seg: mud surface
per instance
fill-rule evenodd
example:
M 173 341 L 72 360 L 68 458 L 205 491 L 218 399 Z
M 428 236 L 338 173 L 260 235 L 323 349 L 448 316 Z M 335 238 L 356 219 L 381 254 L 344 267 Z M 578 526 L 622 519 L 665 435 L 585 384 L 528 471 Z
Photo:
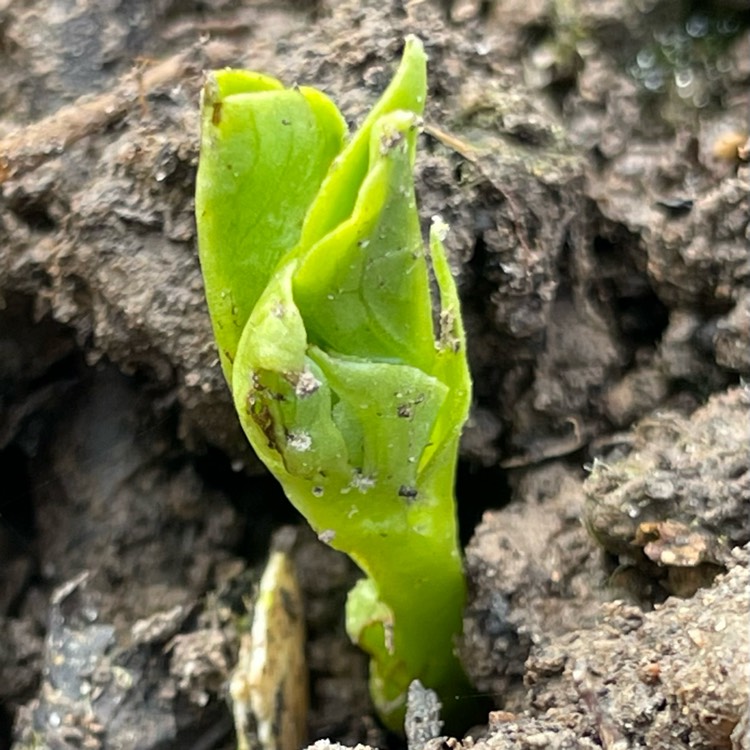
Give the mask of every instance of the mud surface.
M 402 747 L 379 727 L 368 703 L 365 661 L 343 634 L 343 601 L 358 573 L 351 564 L 310 535 L 244 443 L 218 366 L 202 291 L 192 214 L 202 70 L 226 65 L 241 66 L 324 88 L 354 125 L 386 85 L 407 33 L 419 34 L 430 56 L 430 97 L 416 171 L 424 227 L 438 212 L 452 226 L 447 242 L 464 305 L 475 391 L 475 406 L 464 436 L 458 496 L 472 592 L 459 651 L 476 687 L 495 707 L 471 739 L 429 739 L 423 748 L 748 748 L 750 425 L 750 186 L 750 5 L 744 0 L 714 2 L 595 0 L 309 2 L 8 0 L 0 8 L 0 437 L 0 748 L 231 748 L 233 728 L 226 694 L 246 604 L 275 530 L 288 523 L 300 526 L 293 553 L 305 597 L 311 691 L 309 741 Z

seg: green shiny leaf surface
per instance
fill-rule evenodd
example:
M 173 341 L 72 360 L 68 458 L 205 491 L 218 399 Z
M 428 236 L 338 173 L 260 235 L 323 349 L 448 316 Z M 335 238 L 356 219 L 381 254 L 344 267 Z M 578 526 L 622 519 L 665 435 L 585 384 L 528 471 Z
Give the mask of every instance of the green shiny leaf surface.
M 297 244 L 306 212 L 332 162 L 342 148 L 346 123 L 330 100 L 313 89 L 286 90 L 274 79 L 242 71 L 224 70 L 211 74 L 205 86 L 202 107 L 201 155 L 196 185 L 196 211 L 200 257 L 209 308 L 225 376 L 231 381 L 231 369 L 240 335 L 250 314 L 281 257 Z
M 242 426 L 255 450 L 314 529 L 333 546 L 349 554 L 367 575 L 348 597 L 348 632 L 372 656 L 370 686 L 379 714 L 391 729 L 401 729 L 408 683 L 417 677 L 446 698 L 468 687 L 452 646 L 460 628 L 466 589 L 458 546 L 453 489 L 459 436 L 469 408 L 471 390 L 456 288 L 435 226 L 428 244 L 423 243 L 413 184 L 415 150 L 426 93 L 426 59 L 420 41 L 410 37 L 395 78 L 351 141 L 343 143 L 343 119 L 326 97 L 310 89 L 289 90 L 259 74 L 226 71 L 209 78 L 204 99 L 201 160 L 196 198 L 200 249 L 208 302 L 223 364 Z

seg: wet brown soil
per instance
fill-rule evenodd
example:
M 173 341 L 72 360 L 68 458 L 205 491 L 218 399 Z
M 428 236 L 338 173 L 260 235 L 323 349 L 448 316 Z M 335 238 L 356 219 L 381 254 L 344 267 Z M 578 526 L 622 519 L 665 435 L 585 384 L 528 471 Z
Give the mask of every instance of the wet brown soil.
M 406 33 L 420 35 L 430 57 L 430 95 L 416 172 L 424 224 L 439 213 L 451 226 L 447 244 L 463 300 L 476 395 L 463 440 L 458 494 L 471 594 L 459 651 L 475 686 L 494 708 L 469 738 L 431 739 L 425 748 L 727 748 L 750 750 L 748 700 L 750 649 L 750 391 L 750 163 L 750 7 L 745 0 L 584 0 L 410 1 L 120 0 L 5 0 L 0 9 L 0 468 L 0 748 L 187 749 L 234 747 L 226 681 L 236 659 L 244 605 L 278 527 L 299 526 L 293 552 L 305 598 L 311 692 L 309 741 L 400 747 L 377 723 L 367 699 L 366 660 L 345 639 L 342 604 L 357 574 L 353 565 L 310 535 L 244 443 L 219 369 L 202 291 L 192 215 L 202 70 L 230 64 L 323 88 L 355 124 L 388 82 Z

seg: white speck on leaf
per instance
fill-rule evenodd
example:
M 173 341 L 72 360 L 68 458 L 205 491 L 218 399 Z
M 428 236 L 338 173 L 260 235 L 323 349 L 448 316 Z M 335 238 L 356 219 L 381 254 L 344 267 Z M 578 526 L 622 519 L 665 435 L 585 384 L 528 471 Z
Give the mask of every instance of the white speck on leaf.
M 306 452 L 310 450 L 312 446 L 312 439 L 308 432 L 299 432 L 297 433 L 289 433 L 287 440 L 287 445 L 289 448 L 298 452 Z
M 326 544 L 330 544 L 336 536 L 335 531 L 328 529 L 323 531 L 318 535 L 318 539 L 322 542 Z
M 360 493 L 364 494 L 374 487 L 376 483 L 373 476 L 363 474 L 359 471 L 355 471 L 351 481 L 347 490 L 352 489 L 357 489 Z
M 445 241 L 449 231 L 449 226 L 443 219 L 440 215 L 435 215 L 431 217 L 432 222 L 432 226 L 438 238 L 441 242 Z
M 321 382 L 309 370 L 305 370 L 300 374 L 295 387 L 295 393 L 298 398 L 302 399 L 314 393 L 319 389 Z

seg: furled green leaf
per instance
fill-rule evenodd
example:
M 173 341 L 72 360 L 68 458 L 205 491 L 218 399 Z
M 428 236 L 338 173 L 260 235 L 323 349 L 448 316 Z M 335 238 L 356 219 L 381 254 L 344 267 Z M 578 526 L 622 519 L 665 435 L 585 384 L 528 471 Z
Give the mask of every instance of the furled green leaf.
M 457 541 L 453 488 L 458 441 L 470 402 L 470 384 L 458 299 L 436 226 L 427 246 L 423 243 L 413 184 L 415 149 L 426 92 L 426 57 L 417 38 L 409 38 L 396 77 L 347 145 L 342 144 L 343 120 L 326 98 L 308 89 L 284 90 L 275 80 L 231 70 L 209 79 L 203 107 L 203 133 L 197 197 L 200 248 L 209 308 L 238 415 L 251 444 L 316 531 L 333 546 L 348 553 L 368 576 L 351 592 L 347 607 L 347 631 L 371 656 L 371 689 L 378 711 L 389 726 L 400 729 L 409 682 L 417 677 L 448 700 L 467 685 L 452 646 L 460 630 L 465 587 Z
M 231 370 L 239 338 L 249 316 L 281 257 L 297 244 L 305 215 L 333 159 L 342 148 L 346 124 L 335 106 L 321 92 L 305 87 L 287 91 L 277 80 L 257 74 L 227 69 L 210 74 L 205 86 L 202 107 L 201 155 L 196 188 L 196 211 L 200 254 L 207 298 L 225 377 L 231 382 Z

